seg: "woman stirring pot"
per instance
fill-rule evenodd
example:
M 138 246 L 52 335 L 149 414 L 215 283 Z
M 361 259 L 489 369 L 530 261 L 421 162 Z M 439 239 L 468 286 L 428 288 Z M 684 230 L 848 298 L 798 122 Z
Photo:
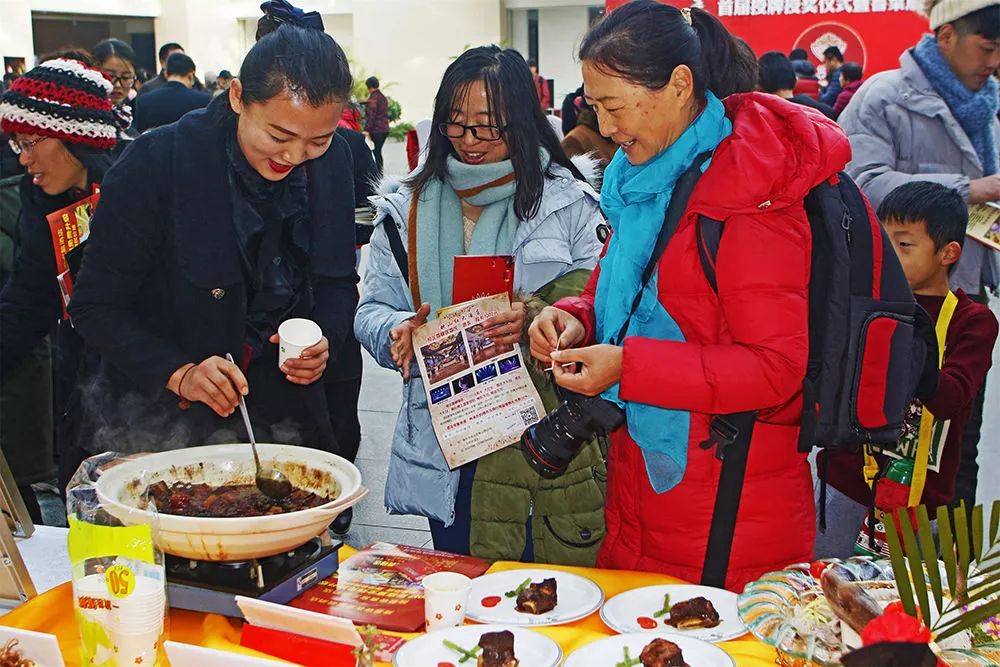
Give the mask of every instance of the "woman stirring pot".
M 345 54 L 331 37 L 318 31 L 285 25 L 253 46 L 230 90 L 206 108 L 136 139 L 106 179 L 86 258 L 69 308 L 76 327 L 88 345 L 100 354 L 84 404 L 87 420 L 83 442 L 90 450 L 151 450 L 246 439 L 241 420 L 233 415 L 240 395 L 246 395 L 258 441 L 307 445 L 336 452 L 321 382 L 332 341 L 335 347 L 349 330 L 356 281 L 353 242 L 334 227 L 339 202 L 331 200 L 336 175 L 327 174 L 324 154 L 349 150 L 334 132 L 352 83 Z M 278 366 L 276 329 L 283 321 L 299 316 L 318 322 L 324 336 L 301 355 Z

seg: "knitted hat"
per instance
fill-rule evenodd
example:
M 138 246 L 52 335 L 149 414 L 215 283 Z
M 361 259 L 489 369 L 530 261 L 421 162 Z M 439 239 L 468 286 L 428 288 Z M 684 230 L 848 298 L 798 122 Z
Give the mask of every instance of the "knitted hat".
M 19 133 L 36 134 L 99 149 L 110 149 L 116 144 L 118 130 L 128 127 L 130 120 L 129 111 L 112 106 L 109 95 L 114 88 L 103 73 L 76 60 L 66 59 L 54 59 L 42 63 L 14 81 L 10 88 L 0 99 L 0 131 L 8 135 Z
M 931 30 L 936 30 L 943 25 L 954 21 L 986 7 L 998 5 L 998 0 L 928 0 L 925 5 L 925 12 L 928 16 Z

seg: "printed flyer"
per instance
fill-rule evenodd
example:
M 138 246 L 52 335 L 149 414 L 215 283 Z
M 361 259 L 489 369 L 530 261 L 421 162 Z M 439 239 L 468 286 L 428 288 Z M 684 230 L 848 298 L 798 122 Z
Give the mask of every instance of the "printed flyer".
M 440 317 L 414 330 L 413 345 L 424 383 L 434 429 L 447 462 L 452 469 L 517 442 L 526 427 L 536 423 L 545 414 L 542 401 L 528 374 L 519 345 L 500 345 L 483 335 L 484 322 L 491 317 L 510 310 L 510 298 L 504 293 L 472 301 L 460 309 L 444 309 Z
M 969 207 L 969 221 L 967 227 L 967 236 L 996 250 L 1000 250 L 1000 204 L 991 202 L 984 204 L 976 205 Z

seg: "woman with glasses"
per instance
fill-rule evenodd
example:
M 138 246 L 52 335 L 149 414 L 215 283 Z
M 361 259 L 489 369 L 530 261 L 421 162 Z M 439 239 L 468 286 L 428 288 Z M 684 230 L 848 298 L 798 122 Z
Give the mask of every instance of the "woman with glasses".
M 526 464 L 517 447 L 509 447 L 453 471 L 449 469 L 432 428 L 425 392 L 413 355 L 411 332 L 440 308 L 452 305 L 454 257 L 461 255 L 513 255 L 515 302 L 511 310 L 489 321 L 487 335 L 501 345 L 521 342 L 526 310 L 541 307 L 538 300 L 578 291 L 596 262 L 601 246 L 597 233 L 602 220 L 596 195 L 564 152 L 540 108 L 528 66 L 517 51 L 490 46 L 468 50 L 447 68 L 435 100 L 432 133 L 426 162 L 397 189 L 380 200 L 355 326 L 356 336 L 382 366 L 398 370 L 404 378 L 403 401 L 389 465 L 385 502 L 391 512 L 428 517 L 436 549 L 487 557 L 562 562 L 592 562 L 603 531 L 603 464 L 599 449 L 593 443 L 566 477 L 551 482 L 540 479 Z M 408 257 L 392 255 L 389 233 L 402 237 L 398 248 L 409 246 Z M 546 393 L 550 409 L 556 396 Z
M 257 440 L 337 451 L 321 380 L 331 356 L 350 330 L 356 294 L 352 176 L 348 146 L 334 132 L 352 82 L 345 54 L 330 35 L 285 24 L 256 43 L 245 58 L 227 94 L 215 98 L 209 106 L 137 138 L 108 174 L 69 310 L 79 335 L 101 357 L 88 375 L 81 442 L 89 451 L 151 451 L 222 442 L 247 441 L 238 410 L 239 396 L 245 394 Z M 321 326 L 322 338 L 297 358 L 278 364 L 277 326 L 291 318 L 309 318 Z
M 49 59 L 16 80 L 0 101 L 0 129 L 9 139 L 10 147 L 26 172 L 20 186 L 21 209 L 18 224 L 18 249 L 13 272 L 0 294 L 0 379 L 7 380 L 21 367 L 38 343 L 63 319 L 63 304 L 57 276 L 55 252 L 47 215 L 92 195 L 110 166 L 119 130 L 128 124 L 128 117 L 117 113 L 111 102 L 112 84 L 89 62 L 89 54 L 76 52 Z M 62 321 L 57 337 L 57 378 L 62 386 L 57 395 L 65 399 L 74 382 L 81 345 L 72 328 Z M 73 439 L 68 433 L 74 422 L 66 418 L 57 429 L 61 460 Z M 66 416 L 68 406 L 58 404 L 56 414 Z M 44 452 L 32 453 L 42 460 Z
M 92 54 L 97 66 L 105 75 L 112 84 L 113 88 L 110 97 L 112 105 L 132 108 L 132 102 L 136 93 L 134 89 L 136 78 L 136 56 L 131 46 L 122 40 L 110 38 L 101 41 L 94 47 Z M 131 127 L 122 132 L 121 139 L 132 139 L 138 136 L 138 131 Z

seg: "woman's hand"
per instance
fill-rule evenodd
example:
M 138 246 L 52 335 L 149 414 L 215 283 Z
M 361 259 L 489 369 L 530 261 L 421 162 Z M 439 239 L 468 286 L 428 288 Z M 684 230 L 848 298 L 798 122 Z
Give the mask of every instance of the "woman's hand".
M 299 385 L 310 385 L 321 378 L 325 370 L 330 357 L 328 338 L 322 337 L 318 343 L 304 350 L 298 358 L 288 359 L 280 369 L 285 374 L 288 381 Z M 279 344 L 279 334 L 273 334 L 269 340 L 272 344 Z
M 487 319 L 484 323 L 485 327 L 483 334 L 499 345 L 514 345 L 520 341 L 525 317 L 525 305 L 521 302 L 513 302 L 510 310 Z
M 246 378 L 238 366 L 218 356 L 212 356 L 198 364 L 186 364 L 173 373 L 167 387 L 181 398 L 180 408 L 186 409 L 191 403 L 198 402 L 204 403 L 221 417 L 229 417 L 238 405 L 240 394 L 246 396 L 249 390 Z
M 603 344 L 582 348 L 556 351 L 551 353 L 553 378 L 559 386 L 587 396 L 596 396 L 621 380 L 623 348 L 612 345 Z
M 426 323 L 430 310 L 429 303 L 422 303 L 415 316 L 390 329 L 391 349 L 391 354 L 393 361 L 399 369 L 405 382 L 409 380 L 411 363 L 413 359 L 412 334 L 414 329 Z
M 536 317 L 529 327 L 528 331 L 532 356 L 544 363 L 552 363 L 551 353 L 555 350 L 563 350 L 573 347 L 582 342 L 586 334 L 584 326 L 576 317 L 556 307 L 548 306 Z

